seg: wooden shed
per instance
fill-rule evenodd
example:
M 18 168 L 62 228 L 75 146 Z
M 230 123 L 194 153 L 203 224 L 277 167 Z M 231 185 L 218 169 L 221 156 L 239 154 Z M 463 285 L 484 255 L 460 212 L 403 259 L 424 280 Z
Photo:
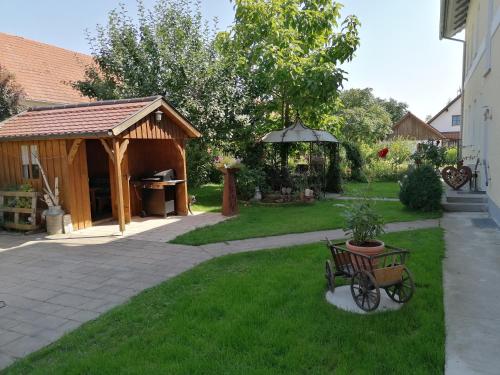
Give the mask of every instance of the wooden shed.
M 422 120 L 412 113 L 408 112 L 403 118 L 393 125 L 393 133 L 390 138 L 403 137 L 407 139 L 422 141 L 429 140 L 441 140 L 445 137 L 436 129 Z
M 176 175 L 175 200 L 175 211 L 180 215 L 187 215 L 188 205 L 185 146 L 186 139 L 202 136 L 191 123 L 161 96 L 142 98 L 36 108 L 25 111 L 0 123 L 0 189 L 8 186 L 29 183 L 39 192 L 43 189 L 39 165 L 44 169 L 50 182 L 57 176 L 60 182 L 60 197 L 64 211 L 71 214 L 73 228 L 80 229 L 89 227 L 97 220 L 107 215 L 118 220 L 122 232 L 131 218 L 142 213 L 141 179 L 167 169 L 173 169 Z

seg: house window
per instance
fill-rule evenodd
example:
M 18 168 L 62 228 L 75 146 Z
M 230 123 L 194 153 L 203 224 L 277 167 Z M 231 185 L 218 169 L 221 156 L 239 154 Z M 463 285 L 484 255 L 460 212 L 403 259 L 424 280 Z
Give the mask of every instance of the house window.
M 40 178 L 39 158 L 37 145 L 21 145 L 22 174 L 24 179 L 36 179 Z
M 460 126 L 461 124 L 461 115 L 453 115 L 452 118 L 452 126 Z

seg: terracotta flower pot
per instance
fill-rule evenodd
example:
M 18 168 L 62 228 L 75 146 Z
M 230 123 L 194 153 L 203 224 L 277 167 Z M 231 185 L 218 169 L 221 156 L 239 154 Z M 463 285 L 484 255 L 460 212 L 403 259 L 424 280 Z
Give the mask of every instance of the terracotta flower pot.
M 380 254 L 384 252 L 385 248 L 384 242 L 377 240 L 372 240 L 365 242 L 365 246 L 361 246 L 355 245 L 350 242 L 353 240 L 347 240 L 346 245 L 347 249 L 355 253 L 364 255 L 369 256 L 375 256 Z M 353 256 L 351 260 L 355 269 L 359 269 L 357 263 L 354 257 Z M 376 266 L 379 260 L 375 259 L 376 260 L 372 260 L 372 266 Z

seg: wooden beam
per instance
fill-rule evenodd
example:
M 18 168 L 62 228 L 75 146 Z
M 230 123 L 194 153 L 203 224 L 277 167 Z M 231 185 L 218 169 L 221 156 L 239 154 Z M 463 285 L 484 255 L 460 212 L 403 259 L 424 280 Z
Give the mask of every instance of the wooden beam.
M 123 187 L 121 167 L 120 148 L 120 144 L 118 139 L 113 139 L 114 168 L 115 174 L 116 191 L 116 195 L 118 206 L 118 219 L 120 231 L 123 233 L 125 230 L 125 213 L 123 191 Z
M 115 163 L 115 158 L 113 152 L 110 148 L 106 140 L 102 139 L 99 139 L 105 150 L 109 156 L 110 160 L 114 163 Z
M 75 139 L 73 142 L 67 157 L 68 159 L 68 163 L 71 165 L 78 151 L 79 147 L 83 140 L 84 139 Z
M 119 154 L 120 161 L 123 160 L 123 157 L 127 149 L 129 142 L 128 138 L 127 140 L 126 138 L 121 144 L 119 148 L 119 150 L 120 156 Z

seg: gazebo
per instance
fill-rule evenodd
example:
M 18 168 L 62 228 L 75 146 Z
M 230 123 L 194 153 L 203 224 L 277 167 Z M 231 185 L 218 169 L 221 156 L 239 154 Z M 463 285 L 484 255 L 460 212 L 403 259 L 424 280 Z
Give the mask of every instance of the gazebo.
M 299 116 L 297 116 L 294 124 L 291 126 L 282 130 L 276 131 L 271 131 L 261 138 L 261 141 L 267 143 L 296 143 L 300 142 L 317 143 L 339 143 L 337 139 L 330 133 L 326 131 L 312 129 L 303 124 Z
M 286 167 L 288 164 L 288 146 L 292 143 L 309 143 L 310 147 L 309 154 L 309 164 L 311 164 L 313 144 L 321 145 L 330 144 L 337 144 L 340 142 L 332 134 L 326 131 L 322 130 L 313 129 L 305 125 L 301 120 L 299 115 L 297 115 L 294 124 L 284 129 L 276 131 L 272 131 L 268 133 L 261 138 L 261 142 L 268 143 L 276 143 L 285 145 L 282 155 L 282 168 Z M 323 190 L 325 187 L 325 166 L 323 163 Z

